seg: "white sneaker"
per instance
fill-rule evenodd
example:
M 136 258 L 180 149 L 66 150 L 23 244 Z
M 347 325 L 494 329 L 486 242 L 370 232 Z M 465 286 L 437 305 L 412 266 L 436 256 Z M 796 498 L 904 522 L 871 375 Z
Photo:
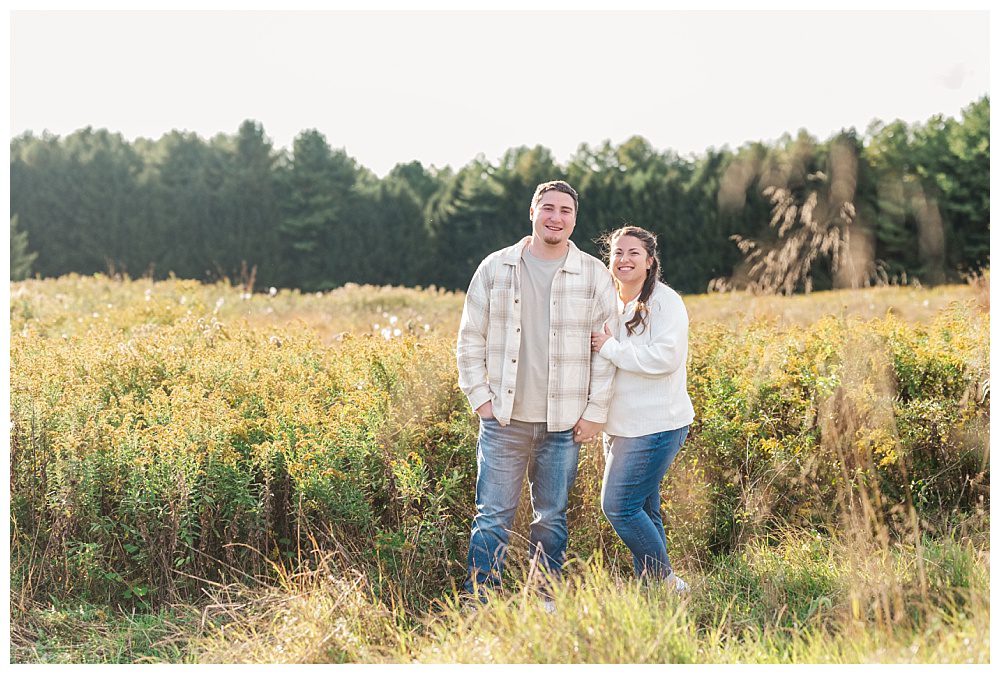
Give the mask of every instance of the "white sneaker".
M 459 605 L 459 610 L 462 615 L 470 615 L 475 614 L 485 606 L 480 599 L 475 596 L 470 594 L 461 598 Z
M 690 587 L 688 583 L 683 580 L 672 571 L 667 577 L 666 582 L 673 590 L 676 594 L 685 594 L 690 591 Z
M 546 614 L 555 614 L 557 611 L 556 605 L 554 600 L 546 598 L 543 602 L 543 608 Z

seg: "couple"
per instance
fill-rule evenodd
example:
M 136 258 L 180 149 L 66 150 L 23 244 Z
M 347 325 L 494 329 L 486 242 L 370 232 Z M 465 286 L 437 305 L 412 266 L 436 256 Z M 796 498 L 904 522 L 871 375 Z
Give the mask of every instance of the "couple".
M 661 579 L 680 592 L 688 588 L 670 567 L 659 508 L 659 484 L 684 441 L 695 413 L 686 392 L 687 314 L 680 296 L 661 282 L 655 236 L 637 227 L 624 227 L 610 234 L 609 267 L 577 248 L 570 240 L 577 218 L 578 194 L 566 181 L 552 181 L 537 185 L 529 211 L 533 233 L 514 245 L 489 255 L 475 272 L 466 297 L 457 344 L 459 385 L 481 420 L 477 448 L 476 514 L 473 520 L 465 592 L 485 601 L 485 589 L 497 588 L 525 473 L 528 477 L 534 517 L 530 526 L 530 552 L 549 573 L 560 574 L 567 541 L 566 512 L 568 495 L 576 476 L 580 445 L 604 431 L 605 468 L 601 508 L 632 553 L 636 574 L 647 579 Z M 546 610 L 555 609 L 547 598 Z

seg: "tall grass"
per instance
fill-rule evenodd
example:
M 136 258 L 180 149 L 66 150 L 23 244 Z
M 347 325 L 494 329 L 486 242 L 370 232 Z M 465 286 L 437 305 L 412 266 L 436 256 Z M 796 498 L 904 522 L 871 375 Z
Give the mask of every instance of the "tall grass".
M 630 555 L 599 511 L 603 459 L 596 445 L 585 446 L 569 512 L 571 561 L 557 616 L 542 616 L 529 588 L 525 541 L 514 536 L 508 591 L 475 617 L 458 613 L 453 590 L 462 580 L 473 492 L 476 423 L 455 382 L 453 343 L 461 296 L 432 290 L 347 288 L 318 296 L 283 293 L 247 296 L 227 286 L 69 277 L 12 285 L 11 477 L 12 637 L 21 659 L 47 659 L 31 642 L 49 623 L 37 616 L 81 601 L 154 615 L 173 606 L 193 607 L 204 619 L 180 621 L 168 650 L 146 649 L 142 657 L 216 661 L 589 661 L 754 662 L 987 660 L 989 463 L 989 316 L 965 287 L 928 291 L 894 288 L 743 301 L 744 314 L 734 315 L 735 295 L 688 298 L 692 322 L 689 382 L 698 420 L 666 482 L 663 495 L 671 559 L 696 591 L 684 601 L 631 582 Z M 524 502 L 515 527 L 523 532 L 528 512 Z M 850 315 L 860 305 L 875 316 Z
M 989 662 L 988 571 L 981 554 L 966 544 L 946 540 L 928 546 L 930 560 L 952 562 L 934 565 L 931 578 L 938 594 L 924 600 L 912 571 L 913 549 L 901 545 L 871 564 L 871 549 L 860 550 L 844 541 L 789 531 L 779 544 L 752 543 L 739 556 L 721 557 L 703 574 L 692 575 L 693 593 L 682 597 L 661 586 L 646 586 L 609 568 L 599 555 L 570 565 L 565 582 L 554 585 L 557 613 L 547 615 L 526 576 L 520 576 L 519 590 L 497 598 L 475 613 L 463 612 L 452 596 L 419 618 L 378 599 L 362 575 L 345 576 L 329 558 L 309 575 L 287 579 L 281 587 L 227 595 L 216 607 L 211 626 L 189 642 L 193 662 L 280 662 L 567 663 L 657 663 Z M 872 628 L 871 612 L 878 612 L 886 587 L 907 597 L 907 618 Z

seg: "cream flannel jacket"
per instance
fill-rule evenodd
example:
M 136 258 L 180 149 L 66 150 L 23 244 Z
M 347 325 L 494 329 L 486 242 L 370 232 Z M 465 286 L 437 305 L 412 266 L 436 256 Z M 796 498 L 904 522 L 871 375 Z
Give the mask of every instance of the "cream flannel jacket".
M 547 430 L 553 432 L 571 429 L 581 417 L 596 423 L 606 423 L 615 372 L 613 363 L 590 351 L 590 332 L 600 331 L 606 322 L 614 332 L 617 325 L 617 298 L 610 273 L 599 260 L 581 251 L 571 241 L 564 265 L 553 279 L 551 295 Z M 531 237 L 526 237 L 516 244 L 491 254 L 481 263 L 474 275 L 466 296 L 457 342 L 459 384 L 474 410 L 492 400 L 494 415 L 503 426 L 509 423 L 513 404 L 521 334 L 520 280 L 520 258 Z

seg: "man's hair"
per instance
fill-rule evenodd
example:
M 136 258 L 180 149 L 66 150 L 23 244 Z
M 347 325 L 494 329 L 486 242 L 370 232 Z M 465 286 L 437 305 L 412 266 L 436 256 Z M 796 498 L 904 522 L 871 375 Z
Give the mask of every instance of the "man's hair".
M 575 189 L 566 182 L 561 180 L 555 180 L 542 183 L 537 186 L 531 201 L 531 208 L 534 209 L 537 205 L 543 194 L 550 191 L 558 191 L 569 195 L 573 198 L 574 204 L 574 210 L 578 212 L 578 205 L 579 199 L 578 194 Z

